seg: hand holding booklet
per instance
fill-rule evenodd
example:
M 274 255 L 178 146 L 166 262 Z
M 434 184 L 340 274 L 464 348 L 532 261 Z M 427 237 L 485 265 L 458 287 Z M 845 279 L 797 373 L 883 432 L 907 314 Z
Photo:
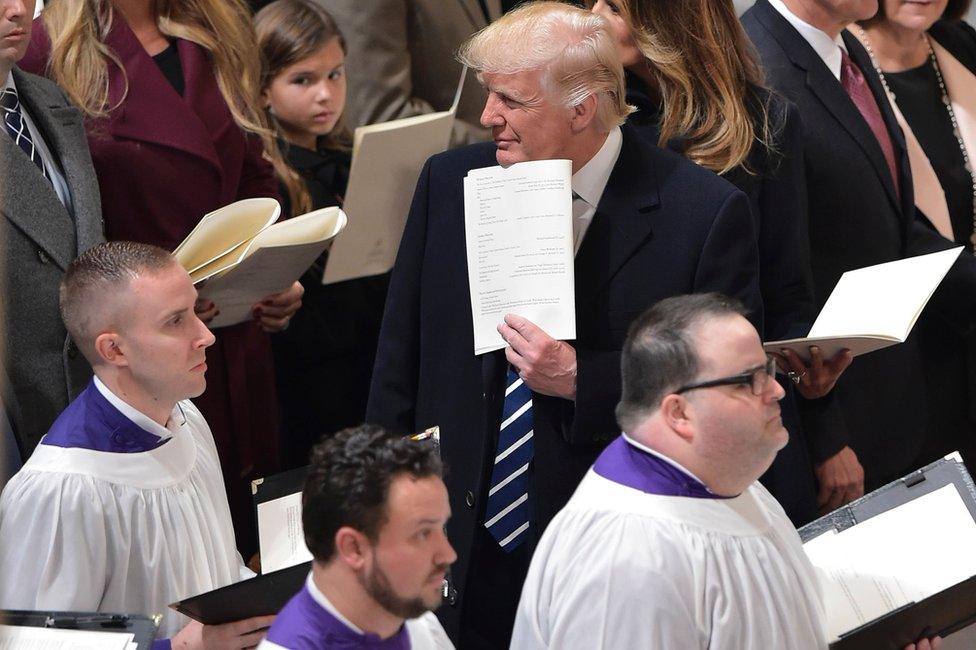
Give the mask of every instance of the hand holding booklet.
M 829 358 L 841 350 L 850 349 L 855 356 L 900 343 L 906 340 L 923 309 L 962 250 L 962 246 L 947 250 L 849 271 L 843 274 L 822 309 L 807 337 L 802 338 L 765 342 L 763 347 L 769 352 L 776 352 L 784 348 L 791 349 L 805 359 L 809 358 L 808 346 L 816 345 L 820 348 L 823 358 Z
M 496 329 L 506 314 L 513 313 L 528 319 L 553 338 L 563 340 L 576 338 L 572 193 L 572 163 L 568 160 L 543 160 L 471 170 L 464 180 L 464 212 L 469 285 L 474 329 L 474 351 L 476 355 L 504 348 L 507 344 Z
M 884 487 L 800 529 L 805 552 L 816 569 L 823 594 L 828 635 L 833 650 L 899 648 L 920 637 L 944 636 L 968 623 L 976 614 L 976 499 L 973 484 L 957 453 L 945 458 Z
M 301 276 L 346 224 L 346 215 L 337 207 L 326 208 L 275 223 L 280 213 L 280 207 L 274 199 L 259 198 L 239 201 L 206 215 L 174 253 L 198 288 L 200 298 L 213 300 L 220 312 L 208 325 L 212 328 L 233 325 L 250 319 L 253 305 L 268 296 L 286 289 Z

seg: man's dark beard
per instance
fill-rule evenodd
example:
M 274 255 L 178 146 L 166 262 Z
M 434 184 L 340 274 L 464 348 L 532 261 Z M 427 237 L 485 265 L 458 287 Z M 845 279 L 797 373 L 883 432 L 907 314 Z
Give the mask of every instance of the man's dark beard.
M 387 611 L 395 616 L 405 619 L 411 619 L 416 618 L 440 605 L 440 598 L 430 606 L 424 602 L 421 597 L 411 598 L 402 598 L 395 593 L 385 573 L 377 562 L 374 566 L 374 570 L 365 576 L 360 575 L 360 582 L 368 594 Z M 449 565 L 437 569 L 438 572 L 446 571 Z

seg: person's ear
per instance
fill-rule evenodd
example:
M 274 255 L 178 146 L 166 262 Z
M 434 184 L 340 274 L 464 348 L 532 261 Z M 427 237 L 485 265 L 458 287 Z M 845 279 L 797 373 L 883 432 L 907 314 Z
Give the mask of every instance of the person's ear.
M 597 99 L 595 94 L 590 94 L 581 102 L 572 108 L 571 126 L 573 133 L 579 133 L 587 129 L 596 120 L 597 106 Z
M 97 336 L 94 342 L 94 346 L 97 358 L 109 365 L 117 367 L 124 367 L 129 365 L 123 347 L 122 338 L 117 332 L 111 331 L 101 333 Z
M 695 411 L 693 405 L 683 396 L 675 394 L 669 394 L 662 400 L 660 411 L 669 428 L 676 433 L 683 439 L 689 442 L 694 438 L 695 426 Z
M 335 534 L 335 543 L 336 553 L 342 562 L 354 570 L 361 570 L 365 565 L 368 552 L 371 547 L 371 543 L 365 534 L 349 526 L 343 526 Z

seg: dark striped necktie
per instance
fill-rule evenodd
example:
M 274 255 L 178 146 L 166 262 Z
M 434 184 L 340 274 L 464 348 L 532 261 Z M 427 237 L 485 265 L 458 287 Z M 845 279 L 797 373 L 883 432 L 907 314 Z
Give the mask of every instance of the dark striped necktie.
M 46 179 L 50 179 L 45 169 L 43 161 L 32 139 L 21 111 L 21 106 L 17 92 L 14 88 L 6 87 L 0 93 L 0 107 L 3 111 L 3 119 L 6 131 L 11 138 L 37 167 Z
M 529 471 L 533 455 L 533 420 L 531 391 L 510 367 L 506 378 L 506 394 L 503 406 L 502 419 L 491 478 L 485 516 L 485 526 L 493 537 L 505 551 L 512 551 L 528 537 L 530 514 L 528 498 L 529 486 Z

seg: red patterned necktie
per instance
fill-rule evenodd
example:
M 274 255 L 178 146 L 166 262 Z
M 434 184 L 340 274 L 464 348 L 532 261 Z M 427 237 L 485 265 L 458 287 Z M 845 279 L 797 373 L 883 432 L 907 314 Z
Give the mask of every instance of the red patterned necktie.
M 840 80 L 843 87 L 869 126 L 882 150 L 897 194 L 900 198 L 899 178 L 893 144 L 877 102 L 868 85 L 861 71 L 846 52 L 842 50 L 842 63 Z

